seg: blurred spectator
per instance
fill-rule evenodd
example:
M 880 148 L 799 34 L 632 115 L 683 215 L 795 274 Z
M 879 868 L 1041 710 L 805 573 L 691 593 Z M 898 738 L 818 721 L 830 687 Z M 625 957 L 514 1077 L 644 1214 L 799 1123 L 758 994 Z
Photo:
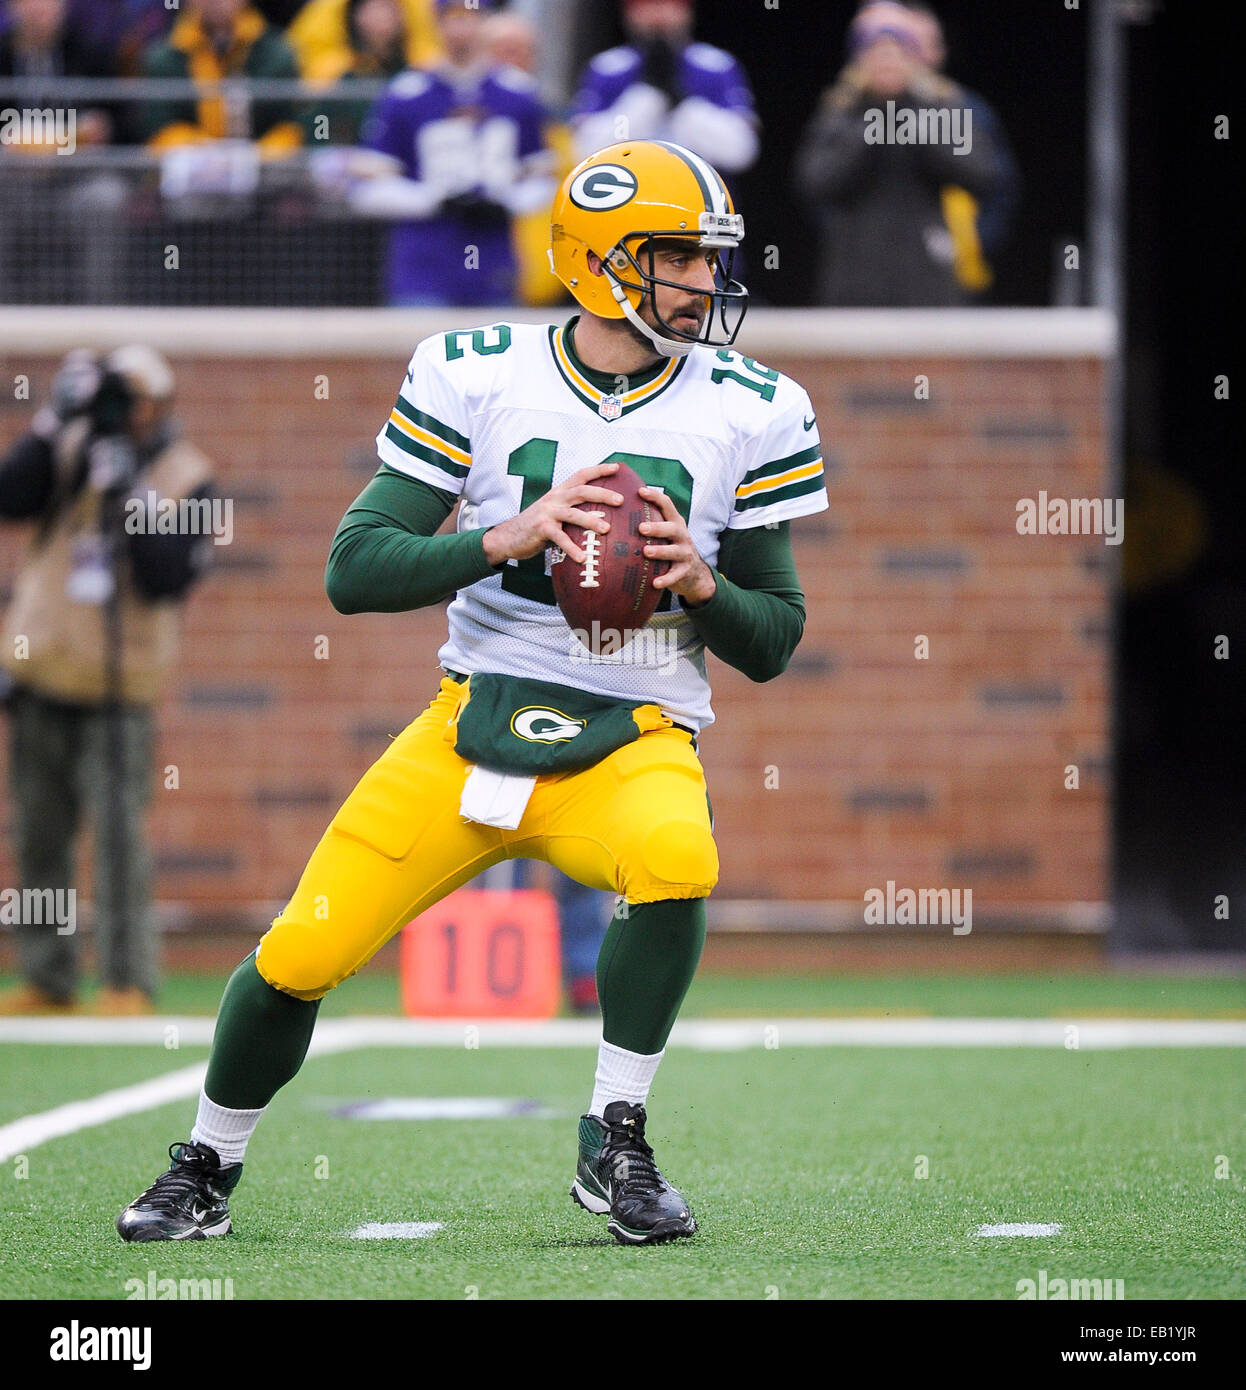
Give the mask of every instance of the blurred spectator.
M 340 44 L 319 50 L 303 71 L 310 84 L 328 85 L 355 80 L 391 79 L 406 67 L 404 16 L 399 0 L 348 0 L 342 13 L 343 27 Z M 319 104 L 308 115 L 311 139 L 351 145 L 358 143 L 363 123 L 373 104 L 372 98 L 346 99 L 335 97 Z
M 167 41 L 148 49 L 143 58 L 143 75 L 150 77 L 192 79 L 207 83 L 234 77 L 261 79 L 297 79 L 299 75 L 293 51 L 280 32 L 270 27 L 259 12 L 244 0 L 196 0 L 176 23 Z M 234 90 L 203 96 L 197 102 L 188 98 L 160 99 L 144 105 L 145 131 L 150 147 L 164 149 L 221 139 L 254 139 L 264 155 L 283 154 L 298 146 L 303 138 L 293 101 L 260 99 L 250 102 Z
M 542 306 L 566 302 L 568 296 L 560 281 L 551 273 L 548 260 L 550 205 L 543 205 L 515 217 L 512 226 L 517 266 L 516 298 L 525 305 Z M 490 61 L 500 66 L 510 66 L 535 77 L 537 65 L 537 33 L 531 22 L 514 11 L 502 11 L 489 16 L 486 22 L 486 47 Z M 566 122 L 551 115 L 545 126 L 545 141 L 553 155 L 552 176 L 557 186 L 576 162 L 571 132 Z
M 492 65 L 486 55 L 485 11 L 491 0 L 438 0 L 437 7 L 445 61 L 433 69 L 409 70 L 395 79 L 367 119 L 362 145 L 387 159 L 389 172 L 365 179 L 353 191 L 351 200 L 358 212 L 397 220 L 390 242 L 388 293 L 390 303 L 403 305 L 502 304 L 512 302 L 515 291 L 515 258 L 511 242 L 511 217 L 550 206 L 555 192 L 551 156 L 544 139 L 546 116 L 533 79 L 515 68 Z
M 142 52 L 168 32 L 178 14 L 178 7 L 168 5 L 162 0 L 69 0 L 68 21 L 70 30 L 82 41 L 105 50 L 119 75 L 134 75 L 138 73 Z
M 72 284 L 76 303 L 117 303 L 121 296 L 121 219 L 128 191 L 124 180 L 116 173 L 80 167 L 70 155 L 110 143 L 118 124 L 117 109 L 109 104 L 68 100 L 59 84 L 66 78 L 106 78 L 114 75 L 108 51 L 81 38 L 68 20 L 66 0 L 9 0 L 10 29 L 0 37 L 0 79 L 19 78 L 37 83 L 17 98 L 0 93 L 0 108 L 42 112 L 45 117 L 25 141 L 7 139 L 0 151 L 4 196 L 0 203 L 0 302 L 20 302 L 31 289 L 29 247 L 49 249 L 69 272 L 61 277 Z
M 272 27 L 285 31 L 303 7 L 303 0 L 251 0 L 255 7 Z M 169 0 L 170 4 L 176 0 Z
M 51 400 L 0 463 L 0 516 L 37 523 L 4 624 L 3 651 L 12 734 L 10 767 L 17 855 L 24 889 L 51 890 L 16 929 L 23 983 L 0 996 L 0 1014 L 66 1011 L 75 1007 L 79 970 L 76 912 L 65 911 L 73 878 L 73 852 L 80 818 L 90 816 L 96 836 L 94 871 L 97 944 L 105 981 L 95 1008 L 113 1014 L 149 1013 L 156 984 L 156 948 L 150 909 L 150 863 L 143 826 L 152 773 L 154 701 L 176 655 L 181 606 L 216 533 L 209 460 L 179 436 L 171 412 L 174 379 L 167 361 L 145 346 L 130 346 L 100 359 L 83 349 L 68 355 L 54 383 Z M 206 509 L 176 509 L 176 523 L 168 525 L 168 505 L 202 499 Z
M 286 31 L 286 37 L 296 52 L 301 70 L 311 80 L 333 80 L 346 69 L 340 66 L 343 52 L 348 48 L 348 0 L 307 0 Z M 397 0 L 403 16 L 405 67 L 430 67 L 441 58 L 441 46 L 434 14 L 434 0 Z
M 66 108 L 67 102 L 57 88 L 58 78 L 106 78 L 114 75 L 113 60 L 107 48 L 84 38 L 68 20 L 67 0 L 9 0 L 10 29 L 0 37 L 0 78 L 40 79 L 47 85 L 24 93 L 21 104 L 26 107 Z M 106 104 L 69 103 L 75 114 L 75 140 L 78 145 L 105 145 L 112 139 L 116 116 Z M 0 106 L 8 107 L 16 105 L 9 97 L 0 99 Z
M 998 116 L 993 107 L 978 93 L 962 87 L 964 101 L 973 114 L 974 129 L 985 133 L 992 143 L 999 162 L 999 176 L 991 191 L 979 207 L 975 200 L 971 213 L 983 255 L 988 262 L 995 262 L 1004 248 L 1010 234 L 1020 193 L 1020 174 L 1015 157 Z M 946 63 L 947 51 L 941 24 L 934 11 L 924 5 L 909 5 L 909 9 L 916 19 L 916 29 L 923 59 L 934 72 L 942 72 Z M 950 187 L 944 191 L 945 215 L 951 227 L 955 216 L 949 214 L 949 194 L 957 190 L 968 200 L 971 194 Z M 986 287 L 967 283 L 968 288 Z M 958 255 L 958 275 L 962 258 Z
M 405 55 L 406 40 L 404 12 L 398 0 L 347 0 L 341 8 L 341 30 L 335 41 L 319 48 L 305 61 L 300 57 L 300 66 L 304 76 L 311 82 L 328 84 L 349 76 L 393 77 L 407 66 Z
M 535 77 L 537 69 L 537 32 L 531 21 L 514 10 L 501 10 L 488 15 L 486 26 L 486 48 L 490 62 L 502 66 L 512 66 Z
M 630 43 L 598 54 L 587 66 L 572 110 L 577 152 L 581 159 L 610 143 L 629 138 L 670 140 L 691 150 L 729 176 L 752 166 L 759 150 L 758 127 L 751 90 L 744 69 L 728 52 L 691 40 L 694 0 L 623 0 L 624 20 Z
M 952 202 L 954 233 L 945 214 L 944 188 L 962 189 L 980 203 L 989 201 L 1001 183 L 1002 169 L 990 131 L 975 124 L 963 90 L 931 68 L 923 48 L 922 21 L 910 9 L 891 0 L 878 0 L 861 8 L 849 27 L 849 59 L 806 130 L 796 161 L 797 194 L 811 205 L 821 224 L 823 250 L 818 302 L 829 305 L 865 307 L 933 307 L 966 304 L 989 275 L 982 263 L 970 212 Z

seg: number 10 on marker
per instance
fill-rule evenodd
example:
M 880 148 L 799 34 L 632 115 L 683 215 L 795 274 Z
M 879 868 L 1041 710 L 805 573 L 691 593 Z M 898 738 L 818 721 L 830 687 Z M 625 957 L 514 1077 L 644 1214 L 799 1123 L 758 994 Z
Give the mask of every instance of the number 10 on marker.
M 400 965 L 404 1013 L 418 1017 L 551 1017 L 557 1012 L 560 996 L 559 936 L 556 905 L 550 893 L 534 890 L 494 891 L 462 888 L 432 907 L 403 930 Z

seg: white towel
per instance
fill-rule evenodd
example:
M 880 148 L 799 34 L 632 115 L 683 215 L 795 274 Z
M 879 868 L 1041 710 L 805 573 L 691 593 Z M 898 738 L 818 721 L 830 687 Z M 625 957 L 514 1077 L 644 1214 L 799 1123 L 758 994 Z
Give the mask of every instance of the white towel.
M 519 826 L 536 783 L 536 777 L 503 774 L 477 765 L 472 768 L 466 779 L 460 803 L 460 814 L 470 820 L 498 828 L 515 829 Z

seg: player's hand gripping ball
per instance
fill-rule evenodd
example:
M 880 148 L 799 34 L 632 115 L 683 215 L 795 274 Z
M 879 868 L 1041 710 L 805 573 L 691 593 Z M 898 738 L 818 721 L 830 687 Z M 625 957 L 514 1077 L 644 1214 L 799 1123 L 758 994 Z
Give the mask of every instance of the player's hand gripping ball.
M 565 528 L 568 538 L 585 552 L 586 559 L 579 564 L 559 548 L 552 548 L 551 575 L 557 604 L 580 642 L 596 655 L 612 655 L 628 643 L 651 619 L 664 592 L 653 585 L 653 580 L 670 568 L 669 562 L 645 556 L 645 546 L 654 542 L 639 531 L 642 523 L 663 520 L 658 507 L 638 494 L 645 483 L 628 465 L 620 463 L 616 472 L 602 480 L 602 485 L 621 494 L 624 500 L 616 506 L 593 503 L 582 504 L 583 510 L 602 514 L 611 526 L 604 535 L 569 523 Z

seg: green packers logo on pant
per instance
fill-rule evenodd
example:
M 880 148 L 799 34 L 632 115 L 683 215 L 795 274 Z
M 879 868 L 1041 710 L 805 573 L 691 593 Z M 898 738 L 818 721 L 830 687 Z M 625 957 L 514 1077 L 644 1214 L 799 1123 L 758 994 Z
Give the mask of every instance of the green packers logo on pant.
M 510 727 L 515 736 L 530 742 L 551 743 L 568 741 L 581 733 L 587 721 L 573 718 L 553 708 L 537 706 L 530 706 L 516 711 L 511 720 Z

